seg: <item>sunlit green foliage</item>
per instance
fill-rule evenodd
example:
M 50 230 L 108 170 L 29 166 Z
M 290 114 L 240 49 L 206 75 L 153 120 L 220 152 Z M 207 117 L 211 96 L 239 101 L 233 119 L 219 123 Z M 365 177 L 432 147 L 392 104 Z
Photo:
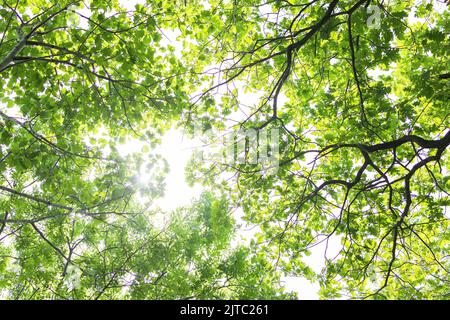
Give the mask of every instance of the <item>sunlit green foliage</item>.
M 132 8 L 123 1 L 81 1 L 5 0 L 0 6 L 0 289 L 2 297 L 21 299 L 79 299 L 268 298 L 294 298 L 280 287 L 281 275 L 300 276 L 321 283 L 321 298 L 448 298 L 449 265 L 449 160 L 450 26 L 449 11 L 441 1 L 297 0 L 141 1 Z M 163 193 L 167 165 L 154 150 L 166 130 L 174 125 L 192 132 L 194 127 L 209 129 L 219 137 L 225 131 L 241 129 L 280 129 L 279 169 L 271 174 L 260 164 L 227 165 L 193 160 L 188 173 L 189 181 L 202 183 L 206 191 L 192 206 L 167 213 L 151 206 Z M 325 268 L 316 275 L 304 259 L 317 244 L 330 242 L 342 248 L 336 256 L 326 255 Z M 245 222 L 258 230 L 249 243 L 240 239 L 239 222 L 233 212 L 242 208 Z M 135 139 L 144 142 L 141 152 L 123 155 L 119 147 Z M 139 178 L 144 171 L 152 177 L 147 184 Z
M 195 163 L 191 177 L 210 183 L 211 188 L 225 188 L 235 203 L 244 209 L 246 220 L 261 227 L 254 241 L 274 263 L 271 270 L 281 270 L 293 276 L 302 276 L 320 281 L 322 298 L 346 297 L 393 298 L 448 298 L 449 265 L 448 254 L 450 234 L 448 225 L 449 211 L 448 147 L 450 143 L 449 102 L 449 12 L 445 4 L 433 1 L 276 1 L 211 2 L 211 7 L 189 18 L 204 31 L 193 33 L 200 45 L 187 51 L 186 56 L 208 57 L 204 65 L 218 65 L 214 75 L 217 90 L 206 92 L 204 98 L 214 97 L 216 112 L 211 114 L 206 103 L 196 108 L 196 121 L 214 123 L 215 132 L 224 131 L 224 119 L 235 119 L 227 123 L 235 128 L 277 128 L 281 129 L 279 167 L 277 174 L 268 174 L 261 165 L 241 164 L 237 166 Z M 305 257 L 319 244 L 342 248 L 338 252 L 328 253 L 324 269 L 315 276 L 305 263 Z M 226 174 L 226 185 L 216 177 L 225 171 L 235 175 L 231 182 Z M 378 9 L 378 25 L 372 21 Z

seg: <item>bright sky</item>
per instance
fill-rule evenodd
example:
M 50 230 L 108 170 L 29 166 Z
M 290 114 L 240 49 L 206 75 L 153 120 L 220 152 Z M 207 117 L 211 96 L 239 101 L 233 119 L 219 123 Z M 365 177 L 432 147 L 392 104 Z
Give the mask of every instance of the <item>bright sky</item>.
M 156 148 L 155 153 L 160 153 L 167 161 L 169 165 L 169 172 L 166 178 L 166 190 L 165 195 L 154 203 L 154 206 L 166 210 L 171 210 L 188 205 L 199 196 L 202 190 L 201 185 L 195 185 L 191 187 L 186 183 L 185 176 L 185 168 L 193 153 L 194 147 L 198 145 L 195 141 L 189 139 L 179 130 L 171 129 L 164 135 L 161 145 Z M 319 299 L 317 294 L 319 287 L 317 283 L 314 284 L 303 278 L 297 277 L 286 277 L 282 280 L 287 290 L 297 292 L 300 299 Z M 325 243 L 315 246 L 311 251 L 311 255 L 304 260 L 314 271 L 318 272 L 324 267 L 324 257 Z M 124 155 L 133 152 L 140 152 L 142 143 L 143 142 L 131 140 L 126 144 L 119 147 L 119 151 Z M 328 258 L 333 257 L 338 252 L 340 247 L 338 241 L 330 241 L 327 253 Z M 239 235 L 244 240 L 253 234 L 255 230 L 249 230 L 245 225 Z M 239 210 L 236 215 L 237 223 L 243 223 L 239 218 Z M 142 175 L 141 178 L 143 183 L 148 177 Z
M 157 148 L 156 152 L 162 155 L 168 162 L 170 170 L 166 180 L 166 192 L 164 197 L 157 200 L 155 204 L 163 210 L 172 210 L 179 207 L 188 205 L 201 194 L 202 188 L 198 185 L 194 185 L 193 187 L 189 187 L 185 180 L 185 168 L 192 154 L 195 143 L 182 134 L 180 130 L 171 129 L 163 137 L 161 145 Z
M 201 186 L 197 185 L 193 187 L 189 187 L 185 180 L 185 168 L 192 155 L 193 147 L 199 144 L 192 141 L 179 130 L 172 129 L 165 134 L 160 145 L 156 151 L 160 153 L 168 162 L 170 170 L 166 178 L 166 187 L 165 196 L 156 201 L 155 206 L 159 207 L 164 210 L 171 210 L 188 205 L 199 196 L 202 190 Z M 285 277 L 283 281 L 287 291 L 296 291 L 300 299 L 317 299 L 318 295 L 319 285 L 299 277 Z M 324 244 L 313 248 L 311 255 L 306 259 L 308 264 L 318 273 L 324 265 L 323 253 L 325 248 Z M 242 101 L 247 105 L 252 105 L 258 100 L 254 95 L 248 94 L 241 94 Z M 143 2 L 140 0 L 120 0 L 121 5 L 131 9 L 137 4 Z M 164 31 L 167 41 L 171 43 L 174 47 L 178 47 L 173 32 Z M 132 141 L 121 148 L 127 153 L 134 150 L 139 144 Z M 241 233 L 243 239 L 250 237 L 255 230 L 249 230 L 244 227 Z M 279 102 L 281 106 L 285 100 L 284 97 L 280 97 Z M 239 214 L 237 211 L 236 216 L 238 223 L 242 221 L 238 218 Z M 246 115 L 238 114 L 236 117 L 241 118 Z M 146 180 L 145 175 L 141 179 Z M 334 246 L 330 241 L 330 247 Z M 329 248 L 330 253 L 333 248 Z

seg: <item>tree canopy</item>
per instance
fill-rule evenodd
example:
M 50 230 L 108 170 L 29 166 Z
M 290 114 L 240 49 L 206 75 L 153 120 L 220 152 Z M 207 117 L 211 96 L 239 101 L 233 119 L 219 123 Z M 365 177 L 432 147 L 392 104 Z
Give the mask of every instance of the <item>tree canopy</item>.
M 320 283 L 320 298 L 423 299 L 448 299 L 450 230 L 449 226 L 450 64 L 450 19 L 446 1 L 320 0 L 236 0 L 138 1 L 133 7 L 125 1 L 92 1 L 4 0 L 0 7 L 0 290 L 2 297 L 13 299 L 97 299 L 296 298 L 281 285 L 283 276 L 303 277 Z M 189 206 L 165 213 L 151 204 L 165 193 L 164 177 L 169 169 L 155 149 L 168 129 L 176 126 L 216 147 L 218 156 L 209 160 L 195 156 L 185 170 L 188 181 L 202 185 L 204 193 Z M 315 246 L 337 244 L 341 250 L 331 256 L 324 251 L 324 268 L 316 273 L 305 260 Z M 277 139 L 277 147 L 268 148 L 276 167 L 268 168 L 252 139 L 270 134 Z M 119 146 L 134 139 L 145 145 L 140 152 L 123 155 Z M 249 242 L 239 240 L 241 222 L 255 227 Z M 142 183 L 143 170 L 152 178 Z M 245 132 L 242 142 L 234 133 Z M 236 216 L 236 209 L 243 210 L 243 217 Z

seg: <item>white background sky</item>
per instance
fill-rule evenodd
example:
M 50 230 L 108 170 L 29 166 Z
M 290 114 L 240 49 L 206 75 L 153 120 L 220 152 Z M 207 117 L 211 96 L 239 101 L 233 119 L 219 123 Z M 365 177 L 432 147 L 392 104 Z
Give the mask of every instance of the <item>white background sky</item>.
M 169 172 L 166 178 L 166 191 L 164 197 L 157 199 L 154 205 L 166 211 L 173 210 L 179 207 L 187 206 L 194 200 L 198 198 L 202 191 L 201 186 L 197 184 L 191 187 L 185 182 L 185 168 L 191 156 L 195 146 L 198 145 L 195 141 L 188 139 L 180 130 L 170 129 L 164 136 L 161 144 L 155 151 L 163 156 L 167 161 L 169 165 Z M 317 293 L 319 289 L 319 285 L 299 277 L 285 277 L 283 281 L 287 291 L 296 291 L 300 299 L 318 299 Z M 305 258 L 306 263 L 316 272 L 320 272 L 324 265 L 324 257 L 325 243 L 315 246 L 311 251 L 311 255 Z M 119 147 L 119 151 L 123 154 L 127 154 L 133 152 L 140 152 L 142 144 L 142 142 L 137 140 L 130 140 L 128 143 Z M 339 241 L 330 241 L 328 246 L 327 255 L 329 258 L 335 256 L 340 248 Z M 254 232 L 244 227 L 240 235 L 245 239 Z M 238 210 L 236 214 L 237 221 L 241 223 Z M 144 174 L 141 178 L 144 183 L 147 178 Z

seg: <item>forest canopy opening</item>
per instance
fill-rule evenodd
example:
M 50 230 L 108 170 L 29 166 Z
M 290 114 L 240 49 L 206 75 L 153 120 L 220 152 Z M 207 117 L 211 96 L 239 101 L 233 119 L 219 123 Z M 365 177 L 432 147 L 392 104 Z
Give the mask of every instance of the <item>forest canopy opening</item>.
M 15 299 L 294 299 L 298 297 L 392 299 L 448 299 L 449 256 L 450 181 L 448 173 L 450 136 L 449 10 L 447 1 L 299 0 L 78 1 L 6 0 L 0 4 L 0 298 Z

